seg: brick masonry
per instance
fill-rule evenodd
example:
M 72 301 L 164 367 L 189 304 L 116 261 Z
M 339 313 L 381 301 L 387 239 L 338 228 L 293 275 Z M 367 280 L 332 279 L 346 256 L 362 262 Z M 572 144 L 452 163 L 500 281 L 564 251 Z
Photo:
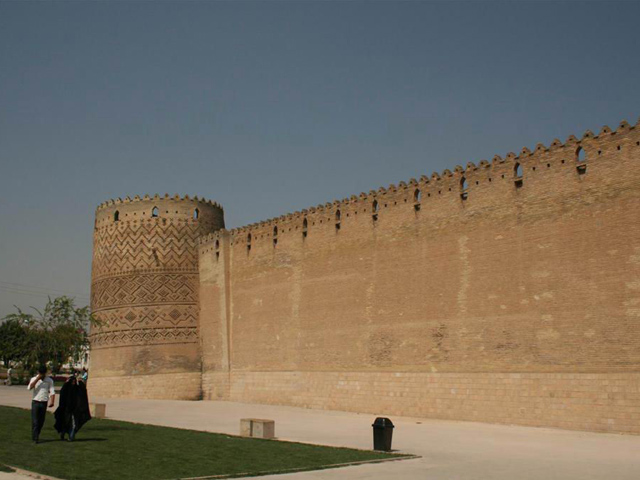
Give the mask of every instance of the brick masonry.
M 89 395 L 103 398 L 128 398 L 151 399 L 192 400 L 198 400 L 201 395 L 201 374 L 197 372 L 182 372 L 178 373 L 166 373 L 147 375 L 127 375 L 91 377 L 89 385 Z
M 202 397 L 365 412 L 640 434 L 640 177 L 636 174 L 640 158 L 640 128 L 623 123 L 618 128 L 554 143 L 454 169 L 229 231 L 220 228 L 200 237 L 198 268 L 198 331 Z
M 397 415 L 455 420 L 462 420 L 607 432 L 640 433 L 640 374 L 488 373 L 443 373 L 281 372 L 234 372 L 229 399 L 233 401 L 286 405 L 367 413 L 385 416 Z
M 95 220 L 92 274 L 92 311 L 101 324 L 91 332 L 92 395 L 113 396 L 201 399 L 201 357 L 198 333 L 199 293 L 198 241 L 200 237 L 225 226 L 221 206 L 212 202 L 184 197 L 157 196 L 111 201 L 98 207 Z M 171 383 L 162 385 L 160 379 L 171 380 L 178 373 L 180 389 Z

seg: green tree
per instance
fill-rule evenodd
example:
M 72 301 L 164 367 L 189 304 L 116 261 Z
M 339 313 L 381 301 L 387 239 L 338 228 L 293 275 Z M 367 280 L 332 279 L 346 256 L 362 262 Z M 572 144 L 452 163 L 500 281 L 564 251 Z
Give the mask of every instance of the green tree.
M 0 358 L 7 369 L 14 364 L 20 362 L 26 355 L 28 351 L 28 331 L 25 325 L 17 318 L 10 318 L 0 323 Z
M 4 318 L 4 322 L 18 323 L 24 330 L 26 335 L 24 339 L 26 347 L 22 351 L 20 361 L 25 369 L 32 371 L 40 364 L 50 363 L 52 371 L 56 373 L 60 371 L 62 365 L 70 361 L 77 362 L 81 359 L 89 345 L 88 335 L 90 327 L 99 324 L 91 314 L 88 306 L 76 309 L 73 298 L 62 296 L 48 301 L 43 311 L 35 309 L 36 314 L 28 314 L 19 309 L 17 313 L 11 314 Z

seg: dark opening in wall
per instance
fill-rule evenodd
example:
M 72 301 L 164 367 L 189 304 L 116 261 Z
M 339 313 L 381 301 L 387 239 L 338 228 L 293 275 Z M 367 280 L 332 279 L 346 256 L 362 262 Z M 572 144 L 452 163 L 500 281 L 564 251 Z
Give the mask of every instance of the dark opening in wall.
M 414 209 L 415 211 L 419 211 L 421 207 L 421 193 L 420 189 L 416 189 L 414 192 Z
M 585 150 L 581 147 L 578 147 L 577 151 L 576 152 L 576 158 L 578 162 L 584 162 L 586 159 L 586 154 Z
M 278 229 L 277 226 L 274 226 L 273 233 L 273 244 L 274 248 L 275 248 L 278 242 L 278 238 L 277 237 L 278 233 Z
M 217 239 L 215 243 L 215 250 L 216 260 L 219 260 L 219 256 L 220 254 L 219 250 L 220 244 L 219 240 Z
M 196 208 L 194 211 L 193 215 L 193 219 L 198 219 L 199 217 L 199 209 Z
M 521 188 L 523 184 L 523 171 L 522 166 L 518 163 L 516 163 L 514 167 L 514 179 L 515 187 L 517 188 Z
M 460 196 L 462 201 L 467 200 L 468 196 L 468 187 L 467 182 L 465 177 L 463 176 L 460 181 Z
M 586 159 L 587 159 L 585 150 L 580 146 L 576 151 L 576 164 L 577 162 L 576 168 L 579 175 L 585 174 L 587 170 L 587 166 Z
M 335 215 L 335 227 L 336 231 L 340 230 L 341 222 L 341 213 L 339 209 L 337 209 Z
M 114 222 L 118 222 L 119 220 L 119 211 L 115 211 L 114 216 Z
M 151 218 L 157 218 L 159 215 L 159 211 L 158 207 L 153 207 L 151 216 L 153 217 Z
M 247 253 L 249 253 L 251 249 L 251 245 L 252 237 L 250 232 L 247 236 L 247 244 L 246 249 L 247 247 Z
M 374 222 L 378 220 L 378 212 L 379 208 L 377 200 L 374 200 L 372 207 L 372 218 Z
M 307 237 L 308 235 L 308 221 L 306 217 L 305 217 L 303 221 L 302 229 L 302 233 L 303 239 Z

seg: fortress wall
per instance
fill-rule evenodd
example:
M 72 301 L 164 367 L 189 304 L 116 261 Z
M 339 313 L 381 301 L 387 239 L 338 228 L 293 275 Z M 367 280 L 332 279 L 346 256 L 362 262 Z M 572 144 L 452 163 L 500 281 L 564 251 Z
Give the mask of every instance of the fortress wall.
M 640 161 L 639 129 L 623 124 L 615 133 L 605 129 L 595 138 L 589 131 L 579 142 L 576 138 L 493 160 L 355 197 L 230 231 L 227 323 L 230 365 L 227 397 L 236 401 L 284 404 L 355 411 L 596 430 L 640 433 L 640 223 L 640 177 L 634 173 Z M 224 345 L 222 322 L 211 317 L 208 321 L 218 333 L 217 345 Z M 586 173 L 578 173 L 577 148 L 587 152 Z M 523 166 L 522 185 L 517 187 L 514 169 L 516 162 Z M 201 294 L 216 296 L 216 286 L 201 285 Z M 201 264 L 214 261 L 212 252 L 201 252 Z M 378 201 L 377 221 L 372 220 L 373 202 Z M 415 190 L 420 189 L 419 210 L 415 206 Z M 205 250 L 215 239 L 215 234 L 202 243 Z M 340 230 L 336 230 L 336 209 L 340 210 Z M 308 221 L 307 236 L 302 235 L 304 217 Z M 461 177 L 466 179 L 467 190 L 461 191 Z M 251 249 L 247 251 L 247 235 L 251 234 Z M 205 365 L 212 354 L 203 351 Z
M 215 240 L 200 246 L 199 252 L 200 260 L 200 309 L 199 328 L 202 357 L 202 382 L 203 398 L 211 400 L 229 398 L 229 340 L 228 327 L 229 317 L 228 313 L 229 307 L 229 236 L 225 231 L 215 235 Z
M 218 205 L 204 200 L 166 196 L 110 201 L 98 207 L 95 221 L 91 298 L 92 311 L 101 324 L 91 332 L 91 353 L 92 395 L 100 396 L 187 399 L 201 398 L 201 354 L 198 334 L 199 294 L 198 238 L 224 226 L 222 210 Z

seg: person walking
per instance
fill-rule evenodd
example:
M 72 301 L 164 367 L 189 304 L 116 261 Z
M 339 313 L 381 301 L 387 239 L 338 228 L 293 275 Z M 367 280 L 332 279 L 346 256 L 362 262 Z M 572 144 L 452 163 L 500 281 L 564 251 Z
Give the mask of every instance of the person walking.
M 63 386 L 60 392 L 60 396 L 59 405 L 54 414 L 56 421 L 54 427 L 59 433 L 61 440 L 65 440 L 65 435 L 69 434 L 69 441 L 73 441 L 77 433 L 84 424 L 92 418 L 89 412 L 88 398 L 86 387 L 82 380 L 77 379 L 75 375 L 71 375 Z
M 38 368 L 38 375 L 32 377 L 28 385 L 28 390 L 32 390 L 32 404 L 31 408 L 32 426 L 32 439 L 35 444 L 39 443 L 39 436 L 45 422 L 47 407 L 54 407 L 55 395 L 54 382 L 50 377 L 46 375 L 47 371 L 47 367 L 43 365 Z
M 12 373 L 12 369 L 10 366 L 7 370 L 7 377 L 6 384 L 7 386 L 11 386 L 12 384 L 12 379 L 11 377 Z

